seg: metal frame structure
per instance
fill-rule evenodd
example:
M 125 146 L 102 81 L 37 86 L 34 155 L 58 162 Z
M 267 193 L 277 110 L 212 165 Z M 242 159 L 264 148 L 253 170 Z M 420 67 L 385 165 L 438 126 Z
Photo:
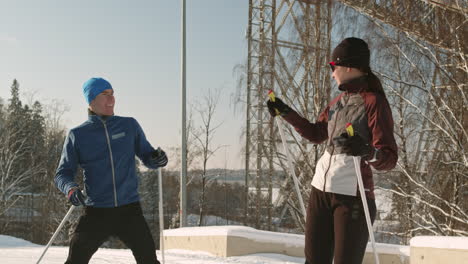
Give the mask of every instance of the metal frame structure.
M 265 0 L 249 0 L 247 83 L 246 150 L 245 166 L 246 170 L 245 185 L 245 224 L 252 224 L 257 228 L 272 230 L 272 217 L 283 219 L 288 211 L 298 226 L 303 226 L 304 217 L 294 196 L 293 186 L 289 176 L 279 181 L 274 172 L 282 168 L 286 171 L 285 156 L 278 152 L 276 146 L 279 142 L 278 132 L 266 108 L 267 93 L 271 88 L 286 102 L 307 118 L 315 117 L 330 97 L 330 75 L 327 63 L 330 56 L 331 14 L 332 1 Z M 296 170 L 302 184 L 310 181 L 319 149 L 309 144 L 289 130 L 287 141 L 295 154 Z M 272 204 L 272 191 L 274 182 L 279 182 L 281 186 L 279 199 Z M 303 196 L 308 193 L 309 184 L 303 184 Z M 255 186 L 255 194 L 250 194 L 249 189 Z M 276 208 L 282 208 L 275 213 Z
M 272 204 L 272 195 L 273 181 L 276 185 L 279 178 L 275 174 L 281 167 L 286 172 L 285 159 L 277 150 L 278 136 L 275 126 L 266 109 L 267 91 L 271 89 L 282 99 L 309 120 L 314 120 L 330 99 L 330 75 L 327 65 L 330 52 L 332 0 L 249 0 L 247 83 L 246 137 L 245 154 L 245 224 L 258 228 L 272 230 L 272 218 L 286 219 L 288 211 L 294 219 L 297 228 L 304 223 L 289 177 L 282 179 L 280 197 Z M 440 49 L 450 51 L 456 50 L 466 55 L 468 49 L 466 45 L 467 29 L 462 26 L 451 29 L 446 20 L 466 21 L 468 4 L 458 0 L 423 0 L 398 2 L 393 0 L 372 1 L 360 0 L 338 0 L 343 4 L 355 9 L 356 11 L 418 38 Z M 316 162 L 323 149 L 319 146 L 312 146 L 289 129 L 287 142 L 293 153 L 297 175 L 299 175 L 303 195 L 307 195 Z M 460 39 L 455 39 L 449 34 L 438 34 L 438 32 L 454 32 Z M 249 188 L 255 189 L 255 193 L 249 192 Z
M 468 53 L 468 47 L 459 44 L 468 41 L 468 30 L 466 26 L 462 26 L 450 28 L 450 21 L 465 21 L 468 16 L 468 4 L 466 1 L 454 0 L 422 0 L 406 1 L 384 0 L 377 1 L 359 0 L 339 0 L 344 4 L 354 9 L 360 13 L 389 25 L 393 26 L 401 31 L 406 32 L 423 40 L 435 47 L 448 50 L 457 49 L 463 50 L 464 54 Z M 465 39 L 454 39 L 453 36 L 459 36 Z M 440 32 L 450 32 L 453 34 L 440 34 Z

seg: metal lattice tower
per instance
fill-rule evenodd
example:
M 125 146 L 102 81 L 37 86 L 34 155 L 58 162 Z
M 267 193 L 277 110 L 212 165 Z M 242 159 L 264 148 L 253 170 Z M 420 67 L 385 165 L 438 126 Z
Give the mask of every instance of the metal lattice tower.
M 384 0 L 377 1 L 359 0 L 339 0 L 344 4 L 367 16 L 392 26 L 401 31 L 406 32 L 436 47 L 449 50 L 456 49 L 460 49 L 464 54 L 468 53 L 468 46 L 462 45 L 468 41 L 468 28 L 465 21 L 468 17 L 468 2 L 465 0 L 420 0 L 406 1 Z M 451 21 L 458 21 L 460 24 L 452 28 Z M 453 39 L 456 35 L 460 39 Z
M 248 49 L 246 148 L 246 183 L 245 224 L 254 224 L 256 228 L 270 229 L 273 217 L 281 219 L 288 213 L 295 219 L 295 227 L 301 226 L 302 220 L 292 188 L 289 176 L 281 182 L 280 197 L 271 204 L 273 184 L 277 184 L 278 176 L 273 174 L 280 168 L 286 171 L 282 149 L 278 144 L 276 128 L 266 109 L 267 91 L 271 89 L 288 104 L 309 120 L 314 120 L 330 98 L 330 75 L 327 65 L 330 54 L 331 16 L 332 1 L 304 0 L 249 0 Z M 467 19 L 467 2 L 458 0 L 427 0 L 405 1 L 386 0 L 380 1 L 348 0 L 340 0 L 340 2 L 351 7 L 360 13 L 422 40 L 439 49 L 447 51 L 443 57 L 454 67 L 462 67 L 459 60 L 467 54 L 467 27 L 463 25 Z M 293 152 L 296 172 L 302 184 L 303 194 L 307 195 L 317 159 L 322 150 L 320 146 L 313 146 L 298 136 L 288 126 L 288 146 Z M 467 71 L 461 71 L 462 77 L 453 77 L 457 84 L 454 89 L 463 90 Z M 460 21 L 460 26 L 446 21 Z M 450 32 L 454 34 L 443 34 L 439 32 Z M 249 188 L 256 190 L 249 193 Z
M 443 197 L 449 196 L 452 201 L 462 208 L 466 208 L 466 203 L 460 202 L 466 200 L 466 188 L 460 184 L 462 171 L 466 171 L 468 160 L 466 153 L 468 146 L 466 129 L 468 125 L 467 115 L 468 111 L 468 26 L 468 0 L 407 0 L 403 1 L 387 0 L 372 1 L 356 0 L 339 0 L 344 4 L 369 18 L 376 24 L 380 25 L 384 24 L 392 27 L 381 27 L 382 31 L 391 32 L 389 38 L 396 36 L 406 41 L 410 40 L 412 51 L 418 54 L 422 65 L 431 65 L 432 69 L 418 66 L 413 67 L 428 75 L 415 76 L 413 80 L 421 82 L 425 88 L 426 95 L 422 96 L 425 106 L 423 115 L 429 118 L 422 118 L 420 125 L 421 129 L 418 135 L 414 161 L 407 163 L 416 165 L 411 175 L 419 182 L 425 183 L 425 187 Z M 446 220 L 445 216 L 439 216 L 428 209 L 412 203 L 411 199 L 404 198 L 397 207 L 403 217 L 400 218 L 402 237 L 408 241 L 412 236 L 420 234 L 419 228 L 424 224 L 425 219 L 418 216 L 417 211 L 424 210 L 437 225 L 431 233 L 443 232 L 440 226 L 447 226 L 449 230 L 466 229 L 466 225 L 452 220 Z M 407 193 L 418 193 L 417 188 L 408 183 L 406 176 L 399 179 L 397 184 Z M 438 200 L 432 200 L 422 192 L 418 198 L 427 201 L 433 206 L 437 206 Z M 404 152 L 403 160 L 409 156 Z M 395 41 L 395 46 L 400 45 Z
M 466 106 L 467 100 L 466 91 L 468 76 L 467 60 L 468 50 L 468 0 L 423 0 L 403 1 L 387 0 L 375 1 L 353 0 L 339 0 L 344 4 L 352 8 L 358 12 L 382 23 L 389 25 L 411 37 L 426 43 L 435 55 L 444 74 L 437 70 L 441 84 L 430 92 L 445 99 L 449 106 L 466 113 Z M 440 139 L 440 135 L 431 135 L 425 130 L 419 140 L 424 141 L 426 146 L 435 142 L 434 138 Z M 434 111 L 428 103 L 427 113 Z M 423 126 L 428 124 L 423 122 Z
M 303 217 L 298 211 L 289 175 L 281 183 L 280 198 L 275 201 L 275 208 L 280 208 L 276 214 L 272 205 L 272 195 L 273 183 L 278 181 L 274 171 L 281 167 L 285 169 L 284 156 L 281 155 L 282 147 L 277 150 L 278 134 L 266 107 L 267 93 L 271 89 L 288 104 L 295 107 L 297 111 L 312 121 L 330 98 L 330 72 L 327 64 L 330 57 L 331 1 L 315 1 L 277 0 L 249 0 L 247 100 L 246 145 L 246 183 L 245 224 L 253 223 L 255 227 L 271 230 L 272 217 L 283 218 L 288 211 L 296 221 L 296 226 L 303 226 Z M 319 149 L 298 138 L 290 130 L 288 141 L 296 162 L 295 167 L 304 188 L 308 190 Z M 249 194 L 249 187 L 255 188 L 255 192 Z M 304 196 L 309 192 L 303 190 Z

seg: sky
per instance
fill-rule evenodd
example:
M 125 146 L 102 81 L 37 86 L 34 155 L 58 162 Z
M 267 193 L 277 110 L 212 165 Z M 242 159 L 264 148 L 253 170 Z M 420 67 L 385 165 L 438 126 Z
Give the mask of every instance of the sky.
M 141 0 L 136 1 L 114 0 L 85 0 L 75 1 L 53 0 L 30 1 L 20 0 L 11 1 L 0 0 L 0 98 L 7 99 L 10 95 L 10 87 L 13 79 L 18 79 L 23 102 L 28 103 L 28 97 L 48 105 L 57 100 L 70 108 L 63 116 L 63 122 L 68 130 L 78 125 L 87 119 L 87 105 L 82 92 L 82 84 L 91 77 L 103 77 L 113 85 L 116 99 L 115 114 L 123 116 L 131 116 L 137 119 L 153 146 L 167 149 L 180 145 L 181 117 L 181 50 L 181 1 Z M 187 1 L 187 98 L 190 103 L 201 99 L 209 89 L 222 89 L 222 93 L 214 119 L 215 123 L 223 123 L 214 134 L 213 145 L 225 145 L 212 160 L 210 167 L 243 168 L 240 146 L 246 143 L 240 138 L 241 128 L 245 122 L 243 114 L 234 112 L 231 99 L 236 87 L 236 78 L 233 73 L 233 68 L 247 60 L 247 42 L 245 35 L 248 22 L 248 1 L 208 0 Z

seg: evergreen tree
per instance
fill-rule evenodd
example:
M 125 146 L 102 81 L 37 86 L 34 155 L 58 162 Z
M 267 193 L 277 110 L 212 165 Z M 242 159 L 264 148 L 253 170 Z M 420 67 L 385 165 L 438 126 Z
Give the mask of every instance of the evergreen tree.
M 0 135 L 1 135 L 3 127 L 4 127 L 5 118 L 4 107 L 4 102 L 2 98 L 0 98 Z
M 27 150 L 25 128 L 25 114 L 29 111 L 27 107 L 23 109 L 22 103 L 19 97 L 19 84 L 15 78 L 11 86 L 11 98 L 8 100 L 9 104 L 7 108 L 7 118 L 5 124 L 6 147 L 8 148 L 8 153 L 11 153 L 8 159 L 10 163 L 12 163 L 11 167 L 9 171 L 9 175 L 22 175 L 26 166 L 22 165 L 26 163 Z
M 14 79 L 10 89 L 11 93 L 11 97 L 9 100 L 8 112 L 11 114 L 18 113 L 18 111 L 22 108 L 22 104 L 21 101 L 19 97 L 19 84 L 17 80 L 15 79 Z
M 0 233 L 8 232 L 17 236 L 39 243 L 46 243 L 55 229 L 58 216 L 63 216 L 70 206 L 53 184 L 53 179 L 60 156 L 65 135 L 65 130 L 56 119 L 54 125 L 48 126 L 46 120 L 54 119 L 61 115 L 60 111 L 55 111 L 45 114 L 41 103 L 37 101 L 30 105 L 24 105 L 20 98 L 20 86 L 17 80 L 14 80 L 11 86 L 11 98 L 4 101 L 0 99 Z M 20 225 L 11 221 L 9 217 L 4 217 L 9 208 L 21 208 L 23 213 L 14 217 L 15 220 L 21 218 Z
M 44 165 L 46 162 L 48 153 L 44 152 L 45 148 L 45 122 L 44 118 L 42 114 L 42 106 L 37 100 L 33 105 L 31 111 L 31 120 L 28 126 L 28 134 L 29 142 L 31 149 L 31 164 L 40 168 L 36 173 L 32 179 L 32 191 L 36 193 L 38 192 L 43 193 L 45 188 L 44 189 L 44 185 L 47 185 L 47 178 L 46 178 Z
M 45 131 L 45 122 L 42 113 L 42 105 L 36 101 L 33 106 L 23 105 L 19 97 L 19 82 L 15 79 L 11 86 L 11 96 L 8 107 L 8 119 L 6 124 L 9 135 L 9 146 L 10 150 L 17 154 L 12 171 L 13 175 L 23 175 L 31 179 L 30 181 L 25 181 L 21 187 L 30 192 L 39 187 L 34 183 L 41 183 L 44 169 L 42 165 L 46 159 L 44 151 Z M 37 168 L 31 172 L 30 168 Z

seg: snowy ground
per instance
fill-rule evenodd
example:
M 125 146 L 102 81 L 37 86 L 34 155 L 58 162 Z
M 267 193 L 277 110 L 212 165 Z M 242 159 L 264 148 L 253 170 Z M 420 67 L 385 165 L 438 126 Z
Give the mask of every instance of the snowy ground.
M 254 264 L 304 263 L 305 259 L 276 254 L 258 254 L 243 256 L 223 258 L 213 256 L 203 252 L 197 252 L 182 250 L 170 250 L 165 252 L 165 259 L 167 264 L 218 264 L 231 263 Z M 5 264 L 35 264 L 44 247 L 36 245 L 24 240 L 8 236 L 0 235 L 0 263 Z M 91 258 L 90 264 L 106 264 L 110 263 L 117 264 L 132 264 L 136 263 L 132 256 L 131 251 L 123 249 L 99 249 L 97 253 Z M 46 254 L 41 262 L 44 264 L 63 264 L 68 254 L 68 247 L 51 247 Z M 158 259 L 161 261 L 161 252 L 157 250 Z

